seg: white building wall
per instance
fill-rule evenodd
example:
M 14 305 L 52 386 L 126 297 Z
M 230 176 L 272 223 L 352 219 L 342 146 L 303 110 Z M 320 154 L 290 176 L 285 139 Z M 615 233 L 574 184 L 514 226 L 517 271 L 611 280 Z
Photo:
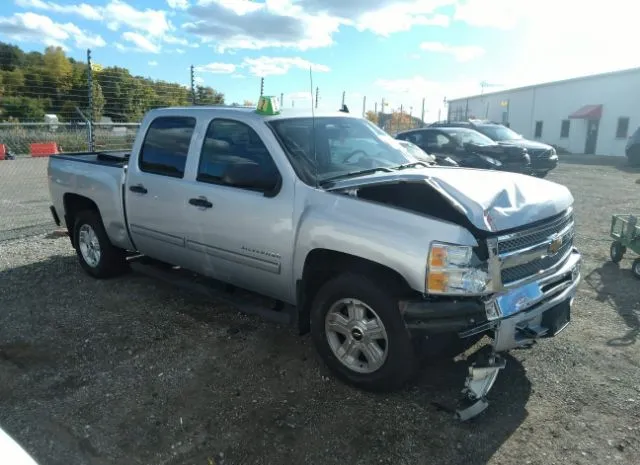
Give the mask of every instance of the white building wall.
M 562 120 L 568 119 L 569 115 L 586 105 L 603 104 L 602 115 L 599 124 L 596 153 L 602 155 L 623 155 L 627 138 L 616 138 L 618 118 L 623 117 L 630 118 L 627 137 L 632 135 L 636 128 L 640 127 L 640 69 L 574 79 L 524 88 L 493 93 L 449 101 L 449 114 L 452 119 L 464 119 L 465 112 L 471 118 L 488 119 L 503 123 L 503 113 L 508 112 L 510 127 L 528 139 L 537 140 L 565 148 L 574 153 L 584 153 L 588 121 L 580 119 L 571 119 L 569 137 L 565 138 L 560 137 Z M 534 137 L 536 121 L 543 121 L 542 135 L 538 138 Z M 509 101 L 508 108 L 501 106 L 502 101 Z

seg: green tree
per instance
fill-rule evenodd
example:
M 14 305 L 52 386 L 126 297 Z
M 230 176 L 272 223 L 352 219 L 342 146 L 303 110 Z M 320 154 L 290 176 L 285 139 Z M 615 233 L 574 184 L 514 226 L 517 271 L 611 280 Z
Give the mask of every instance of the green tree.
M 368 120 L 373 123 L 376 124 L 378 123 L 378 116 L 375 112 L 371 111 L 367 111 L 365 115 L 367 120 Z
M 3 119 L 10 118 L 15 118 L 21 121 L 42 121 L 45 113 L 48 102 L 39 99 L 24 97 L 7 97 L 3 99 L 2 105 L 4 110 L 3 115 Z
M 207 86 L 196 86 L 196 103 L 203 105 L 224 104 L 224 94 L 216 91 L 212 88 Z

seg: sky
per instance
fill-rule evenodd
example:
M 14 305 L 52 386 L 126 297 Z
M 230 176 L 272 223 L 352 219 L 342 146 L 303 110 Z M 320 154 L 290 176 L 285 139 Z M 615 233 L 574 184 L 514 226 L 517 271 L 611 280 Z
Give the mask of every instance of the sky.
M 447 113 L 444 100 L 514 87 L 640 66 L 634 38 L 640 7 L 632 0 L 400 0 L 86 0 L 75 3 L 68 0 L 0 0 L 0 40 L 16 44 L 25 50 L 43 51 L 46 45 L 60 46 L 73 58 L 85 61 L 87 48 L 91 48 L 93 61 L 102 65 L 127 67 L 133 74 L 190 85 L 190 66 L 194 65 L 196 81 L 224 93 L 227 102 L 257 101 L 260 91 L 260 78 L 264 78 L 265 95 L 284 96 L 283 107 L 310 108 L 312 89 L 319 88 L 319 108 L 338 109 L 344 95 L 351 112 L 380 109 L 384 98 L 387 111 L 400 109 L 420 117 L 423 99 L 427 122 Z

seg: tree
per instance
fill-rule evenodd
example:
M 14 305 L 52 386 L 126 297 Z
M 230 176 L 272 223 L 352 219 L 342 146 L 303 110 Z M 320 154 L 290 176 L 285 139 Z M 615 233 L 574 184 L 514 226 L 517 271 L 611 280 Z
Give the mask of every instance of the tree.
M 43 121 L 44 114 L 46 113 L 45 109 L 48 103 L 47 101 L 33 98 L 23 97 L 7 97 L 3 99 L 2 105 L 4 106 L 3 118 L 16 118 L 22 121 Z
M 71 88 L 72 82 L 71 78 L 73 71 L 73 66 L 66 56 L 61 47 L 53 47 L 51 46 L 46 48 L 45 53 L 43 58 L 44 72 L 49 75 L 54 83 L 55 83 L 58 95 L 67 91 Z
M 256 106 L 255 103 L 249 100 L 244 100 L 243 105 L 245 106 L 252 107 Z
M 375 124 L 378 124 L 378 116 L 375 112 L 371 111 L 367 111 L 365 115 L 366 117 L 366 119 Z
M 6 71 L 13 71 L 14 69 L 23 65 L 25 56 L 23 51 L 19 47 L 12 45 L 6 43 L 0 42 L 0 69 Z
M 196 86 L 196 103 L 203 105 L 224 104 L 224 94 L 216 91 L 212 88 L 207 86 Z

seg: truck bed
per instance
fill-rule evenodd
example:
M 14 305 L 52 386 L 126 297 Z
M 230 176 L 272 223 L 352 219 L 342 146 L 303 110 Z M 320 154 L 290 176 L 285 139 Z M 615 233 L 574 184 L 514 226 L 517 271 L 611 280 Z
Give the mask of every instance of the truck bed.
M 130 151 L 106 151 L 102 152 L 84 152 L 65 154 L 52 155 L 51 158 L 66 160 L 118 168 L 122 168 L 128 162 Z

